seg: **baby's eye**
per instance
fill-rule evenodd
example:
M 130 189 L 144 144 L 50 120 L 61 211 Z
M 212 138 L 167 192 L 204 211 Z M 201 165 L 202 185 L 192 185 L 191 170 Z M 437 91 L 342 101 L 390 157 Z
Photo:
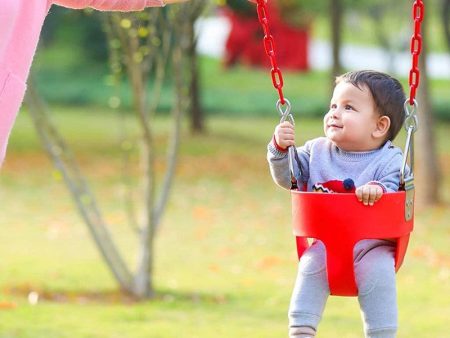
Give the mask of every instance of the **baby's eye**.
M 337 105 L 335 104 L 330 104 L 330 109 L 336 109 L 337 107 Z
M 354 110 L 354 108 L 350 105 L 345 105 L 345 110 Z

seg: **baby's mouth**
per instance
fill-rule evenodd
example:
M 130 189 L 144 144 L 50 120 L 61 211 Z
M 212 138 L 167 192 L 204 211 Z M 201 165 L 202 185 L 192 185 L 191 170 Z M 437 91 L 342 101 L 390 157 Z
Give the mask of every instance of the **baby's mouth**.
M 328 128 L 340 128 L 338 129 L 344 128 L 342 126 L 335 124 L 328 124 L 328 126 L 327 124 Z

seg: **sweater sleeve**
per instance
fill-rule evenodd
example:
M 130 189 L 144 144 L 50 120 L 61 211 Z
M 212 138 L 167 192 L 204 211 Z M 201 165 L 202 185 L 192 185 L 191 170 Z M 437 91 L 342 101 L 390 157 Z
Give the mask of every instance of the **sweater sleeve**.
M 58 5 L 69 8 L 77 9 L 81 9 L 90 7 L 98 10 L 105 11 L 136 11 L 144 9 L 146 7 L 158 7 L 164 6 L 163 0 L 53 0 L 52 3 Z
M 398 191 L 400 182 L 400 171 L 402 164 L 403 160 L 403 156 L 400 150 L 396 149 L 395 153 L 391 156 L 387 157 L 389 159 L 383 169 L 380 173 L 379 177 L 376 177 L 376 182 L 381 184 L 385 188 L 386 192 L 394 192 Z M 406 171 L 406 175 L 409 176 L 409 170 L 407 167 Z

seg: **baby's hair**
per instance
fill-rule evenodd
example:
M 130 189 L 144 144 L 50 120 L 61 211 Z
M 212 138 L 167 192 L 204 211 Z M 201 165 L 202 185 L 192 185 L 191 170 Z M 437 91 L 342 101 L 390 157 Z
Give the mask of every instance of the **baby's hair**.
M 361 90 L 361 86 L 366 86 L 369 90 L 374 100 L 377 110 L 380 114 L 380 116 L 389 116 L 391 123 L 386 139 L 391 141 L 396 137 L 402 126 L 405 118 L 404 108 L 405 96 L 402 86 L 398 80 L 384 73 L 370 70 L 362 70 L 358 71 L 348 72 L 336 78 L 336 85 L 342 82 L 349 82 Z

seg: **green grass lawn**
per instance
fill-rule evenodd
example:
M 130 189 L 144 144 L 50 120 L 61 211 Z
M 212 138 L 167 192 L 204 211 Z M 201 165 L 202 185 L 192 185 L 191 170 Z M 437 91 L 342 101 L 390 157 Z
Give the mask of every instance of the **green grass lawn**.
M 174 189 L 156 243 L 155 285 L 157 292 L 156 299 L 139 303 L 119 293 L 116 285 L 97 252 L 86 227 L 76 213 L 66 190 L 39 145 L 27 114 L 22 112 L 11 138 L 8 156 L 0 175 L 0 258 L 0 337 L 60 338 L 138 338 L 285 337 L 287 330 L 287 307 L 296 272 L 296 254 L 290 228 L 290 199 L 288 194 L 275 186 L 271 180 L 265 160 L 266 145 L 278 118 L 239 118 L 213 117 L 208 122 L 208 133 L 203 136 L 191 136 L 185 130 Z M 448 249 L 450 182 L 447 176 L 443 184 L 445 204 L 429 209 L 418 206 L 415 229 L 405 263 L 398 276 L 400 319 L 399 338 L 421 337 L 448 338 L 450 269 Z M 121 204 L 124 188 L 120 173 L 120 153 L 117 146 L 120 121 L 112 114 L 96 110 L 87 114 L 86 109 L 55 109 L 53 116 L 74 150 L 98 197 L 106 218 L 128 261 L 133 264 L 136 253 L 137 239 L 127 226 Z M 332 297 L 328 303 L 317 337 L 363 337 L 357 299 Z M 438 128 L 439 149 L 443 172 L 449 173 L 450 161 L 449 124 L 441 123 Z M 300 142 L 321 133 L 320 120 L 298 119 Z M 165 144 L 168 119 L 158 119 L 156 123 L 158 144 Z M 41 298 L 35 306 L 28 301 L 30 292 L 37 292 Z M 131 135 L 135 135 L 136 127 L 129 121 L 128 128 Z M 158 151 L 158 162 L 163 163 L 163 151 Z

